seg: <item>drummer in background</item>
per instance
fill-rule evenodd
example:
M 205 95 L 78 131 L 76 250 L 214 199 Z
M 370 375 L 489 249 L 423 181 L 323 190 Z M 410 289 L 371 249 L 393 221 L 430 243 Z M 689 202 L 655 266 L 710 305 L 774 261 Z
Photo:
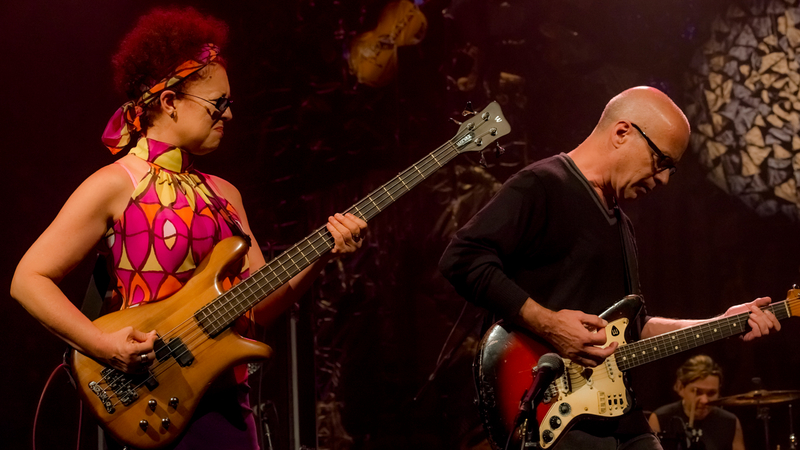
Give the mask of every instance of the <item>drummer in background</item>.
M 744 450 L 745 448 L 741 424 L 735 415 L 718 407 L 709 405 L 709 403 L 719 398 L 722 375 L 721 368 L 708 355 L 697 355 L 686 361 L 677 371 L 677 377 L 674 388 L 682 400 L 658 408 L 649 418 L 649 422 L 654 431 L 665 438 L 664 444 L 666 450 L 669 438 L 677 438 L 679 449 L 732 450 Z

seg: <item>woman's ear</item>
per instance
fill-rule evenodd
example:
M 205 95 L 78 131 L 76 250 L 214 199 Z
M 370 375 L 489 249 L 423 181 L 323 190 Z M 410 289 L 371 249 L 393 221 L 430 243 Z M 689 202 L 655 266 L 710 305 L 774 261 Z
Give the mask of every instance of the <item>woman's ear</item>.
M 160 105 L 163 112 L 167 115 L 174 119 L 176 116 L 176 108 L 175 101 L 177 97 L 176 92 L 169 90 L 165 90 L 160 94 L 159 99 Z

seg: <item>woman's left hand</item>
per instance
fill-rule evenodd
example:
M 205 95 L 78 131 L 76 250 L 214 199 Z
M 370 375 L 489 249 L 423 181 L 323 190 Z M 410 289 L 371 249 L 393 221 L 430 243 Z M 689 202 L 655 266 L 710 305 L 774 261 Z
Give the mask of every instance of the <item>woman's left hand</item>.
M 340 255 L 352 253 L 359 249 L 363 243 L 365 236 L 367 227 L 367 223 L 363 220 L 350 213 L 344 214 L 338 213 L 328 218 L 327 228 L 335 240 L 335 245 L 331 253 L 335 255 Z

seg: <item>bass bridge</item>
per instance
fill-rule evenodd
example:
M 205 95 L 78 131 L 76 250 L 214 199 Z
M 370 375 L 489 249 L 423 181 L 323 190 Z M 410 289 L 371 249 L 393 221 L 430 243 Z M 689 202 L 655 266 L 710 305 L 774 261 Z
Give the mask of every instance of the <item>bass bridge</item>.
M 158 382 L 153 374 L 149 371 L 142 374 L 128 374 L 113 368 L 106 368 L 101 371 L 101 381 L 92 381 L 88 384 L 89 388 L 100 400 L 107 412 L 112 415 L 115 411 L 115 405 L 121 403 L 126 406 L 129 405 L 139 398 L 138 390 L 143 386 L 152 391 L 158 386 Z M 113 397 L 117 399 L 117 402 L 112 401 Z

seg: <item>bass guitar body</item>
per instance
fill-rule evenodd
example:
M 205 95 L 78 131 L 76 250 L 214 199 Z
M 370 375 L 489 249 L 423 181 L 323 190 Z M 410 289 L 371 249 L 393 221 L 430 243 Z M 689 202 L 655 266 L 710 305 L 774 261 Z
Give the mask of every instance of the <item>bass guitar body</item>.
M 101 317 L 94 322 L 103 332 L 115 332 L 128 326 L 143 332 L 154 330 L 159 334 L 154 344 L 155 360 L 145 374 L 127 374 L 106 366 L 78 352 L 72 352 L 72 369 L 81 396 L 101 425 L 122 442 L 138 449 L 160 448 L 172 442 L 184 432 L 203 395 L 222 373 L 236 365 L 269 357 L 272 351 L 268 346 L 243 338 L 232 329 L 232 325 L 254 307 L 334 247 L 334 240 L 327 228 L 322 226 L 235 285 L 226 290 L 220 283 L 231 267 L 246 255 L 248 247 L 242 238 L 231 237 L 219 242 L 198 267 L 193 276 L 177 293 L 162 301 L 130 308 Z M 456 136 L 370 194 L 346 211 L 368 221 L 462 152 L 484 152 L 492 142 L 511 131 L 497 102 L 492 102 L 479 113 L 469 111 Z
M 247 246 L 241 238 L 235 237 L 220 242 L 198 268 L 188 283 L 174 295 L 164 300 L 115 312 L 98 318 L 94 323 L 101 331 L 112 332 L 130 326 L 143 331 L 156 330 L 159 336 L 156 346 L 156 360 L 145 374 L 127 374 L 100 364 L 94 360 L 76 351 L 72 351 L 71 366 L 81 397 L 103 427 L 119 440 L 136 448 L 147 449 L 162 447 L 173 441 L 184 431 L 200 400 L 211 384 L 222 372 L 236 365 L 269 357 L 272 351 L 268 346 L 242 337 L 229 327 L 215 336 L 210 336 L 199 319 L 198 312 L 224 292 L 219 281 L 229 265 L 240 260 L 247 253 Z
M 589 369 L 565 359 L 564 374 L 554 381 L 545 394 L 544 399 L 528 417 L 520 411 L 520 403 L 534 380 L 534 370 L 540 357 L 555 350 L 543 340 L 519 327 L 508 323 L 498 322 L 487 331 L 480 344 L 474 367 L 479 399 L 479 406 L 486 430 L 495 449 L 518 448 L 523 439 L 542 448 L 550 448 L 576 423 L 583 419 L 615 418 L 629 411 L 633 405 L 633 395 L 626 385 L 623 372 L 619 369 L 613 356 L 597 367 Z M 630 327 L 643 305 L 641 297 L 629 296 L 618 302 L 600 316 L 609 322 L 606 346 L 614 342 L 624 345 L 630 331 Z

